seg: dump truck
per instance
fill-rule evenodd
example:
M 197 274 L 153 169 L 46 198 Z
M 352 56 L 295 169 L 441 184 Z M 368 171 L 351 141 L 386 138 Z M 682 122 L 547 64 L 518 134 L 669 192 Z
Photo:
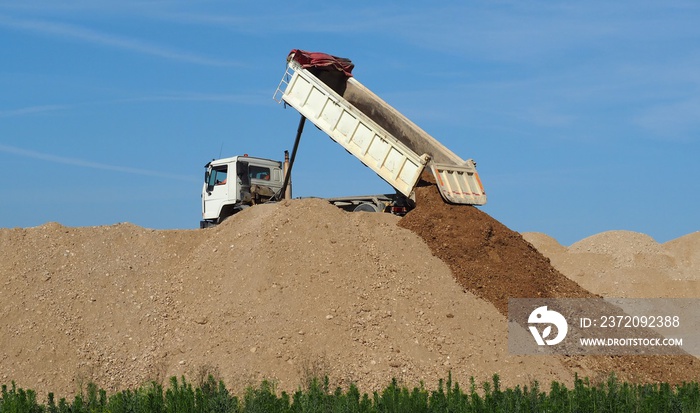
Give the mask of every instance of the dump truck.
M 206 164 L 205 182 L 202 192 L 202 220 L 199 227 L 215 225 L 227 217 L 255 203 L 279 200 L 291 196 L 289 189 L 291 172 L 304 125 L 307 119 L 393 187 L 397 193 L 387 194 L 330 198 L 329 202 L 345 210 L 387 212 L 403 215 L 414 206 L 414 190 L 426 168 L 432 173 L 442 198 L 448 203 L 470 205 L 485 205 L 486 195 L 473 159 L 463 160 L 355 79 L 352 73 L 354 65 L 350 60 L 327 54 L 294 49 L 288 54 L 285 72 L 273 96 L 277 102 L 293 107 L 301 116 L 291 157 L 286 153 L 285 162 L 242 156 L 214 160 Z M 230 173 L 235 173 L 234 180 L 227 180 Z
M 243 155 L 212 160 L 205 165 L 205 172 L 201 198 L 202 202 L 202 218 L 199 228 L 205 228 L 215 226 L 227 218 L 250 206 L 291 197 L 291 187 L 289 182 L 285 183 L 285 176 L 289 176 L 289 154 L 285 151 L 285 162 Z M 330 203 L 349 212 L 387 212 L 402 216 L 409 211 L 412 205 L 409 199 L 398 193 L 324 198 Z

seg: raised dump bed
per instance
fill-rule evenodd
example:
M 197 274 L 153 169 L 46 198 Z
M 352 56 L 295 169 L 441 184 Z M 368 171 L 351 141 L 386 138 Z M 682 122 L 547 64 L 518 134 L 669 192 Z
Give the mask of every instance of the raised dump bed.
M 400 193 L 413 199 L 413 191 L 426 165 L 432 171 L 442 196 L 448 202 L 458 204 L 482 205 L 486 203 L 486 195 L 472 159 L 463 160 L 363 85 L 349 73 L 353 66 L 349 60 L 323 54 L 293 50 L 288 59 L 287 70 L 275 95 L 276 100 L 285 102 L 294 108 L 386 181 Z

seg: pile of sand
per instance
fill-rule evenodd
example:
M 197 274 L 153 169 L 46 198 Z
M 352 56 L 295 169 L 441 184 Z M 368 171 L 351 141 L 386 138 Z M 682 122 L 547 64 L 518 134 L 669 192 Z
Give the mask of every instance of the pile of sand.
M 567 248 L 552 238 L 540 233 L 526 233 L 522 236 L 539 250 L 543 255 L 550 259 L 553 267 L 591 292 L 609 297 L 621 297 L 650 298 L 654 297 L 683 298 L 700 297 L 700 232 L 695 232 L 665 243 L 661 245 L 647 235 L 630 231 L 618 231 L 605 232 L 591 236 L 573 244 Z
M 592 297 L 595 296 L 553 269 L 548 260 L 518 234 L 475 207 L 448 204 L 442 201 L 435 185 L 427 184 L 416 189 L 416 203 L 418 207 L 406 216 L 399 224 L 421 236 L 431 248 L 432 252 L 450 267 L 454 276 L 463 287 L 493 304 L 503 315 L 507 315 L 508 298 L 535 297 L 564 297 L 573 298 Z
M 328 374 L 338 385 L 358 384 L 365 392 L 385 386 L 393 376 L 410 386 L 423 381 L 432 387 L 450 371 L 464 382 L 472 375 L 482 382 L 498 371 L 505 385 L 570 380 L 573 374 L 559 360 L 512 356 L 507 353 L 507 320 L 490 304 L 464 291 L 455 281 L 448 266 L 433 255 L 417 235 L 396 225 L 398 218 L 387 214 L 350 214 L 321 201 L 309 199 L 253 207 L 233 217 L 215 229 L 184 231 L 152 231 L 126 224 L 92 228 L 67 228 L 54 223 L 35 228 L 0 230 L 3 317 L 0 321 L 0 382 L 14 380 L 23 387 L 69 395 L 90 379 L 106 389 L 116 390 L 184 374 L 191 378 L 207 371 L 216 373 L 235 390 L 258 383 L 263 378 L 276 380 L 281 389 L 294 390 L 311 374 Z
M 463 384 L 472 376 L 483 382 L 498 372 L 504 386 L 556 380 L 570 384 L 574 374 L 602 378 L 613 368 L 625 379 L 679 381 L 700 378 L 697 359 L 681 357 L 635 358 L 512 356 L 507 351 L 506 301 L 508 296 L 589 296 L 598 291 L 560 267 L 570 255 L 597 254 L 615 266 L 616 258 L 597 246 L 576 253 L 543 236 L 527 236 L 528 241 L 475 208 L 449 206 L 440 200 L 433 185 L 418 189 L 419 206 L 403 219 L 386 214 L 346 213 L 321 200 L 305 199 L 252 207 L 228 219 L 220 226 L 208 230 L 156 231 L 125 224 L 102 227 L 70 228 L 53 223 L 26 229 L 0 229 L 0 302 L 4 316 L 0 322 L 0 382 L 16 381 L 19 386 L 70 396 L 89 380 L 111 391 L 184 374 L 194 381 L 203 374 L 214 373 L 236 391 L 272 378 L 281 390 L 296 390 L 310 375 L 329 375 L 334 385 L 357 383 L 363 392 L 384 387 L 393 376 L 409 387 L 423 382 L 430 387 L 450 372 Z M 679 265 L 698 265 L 697 235 L 687 242 L 671 242 L 661 248 Z M 634 252 L 624 252 L 625 263 L 652 262 Z M 538 239 L 548 244 L 542 256 L 535 248 Z
M 411 229 L 423 238 L 436 256 L 449 265 L 455 278 L 465 289 L 494 304 L 502 314 L 507 315 L 507 298 L 530 297 L 578 298 L 595 296 L 599 291 L 577 283 L 579 278 L 567 277 L 550 263 L 549 259 L 538 252 L 525 238 L 476 208 L 451 205 L 442 202 L 435 185 L 429 182 L 425 183 L 416 189 L 416 209 L 406 216 L 398 225 Z M 583 368 L 601 373 L 613 371 L 622 379 L 636 382 L 663 381 L 672 383 L 695 380 L 700 376 L 700 360 L 690 356 L 625 356 L 619 357 L 587 356 L 562 358 L 563 362 L 575 369 Z M 604 235 L 600 237 L 604 242 L 581 242 L 585 249 L 604 250 L 625 258 L 642 256 L 642 262 L 648 263 L 655 249 L 646 238 L 635 235 L 635 240 Z M 544 240 L 545 249 L 551 251 L 561 251 L 563 247 L 554 245 L 546 236 L 534 236 L 533 240 Z M 694 257 L 692 248 L 675 247 L 687 255 Z M 655 289 L 664 288 L 665 284 L 655 284 Z M 620 245 L 615 247 L 615 239 Z M 430 177 L 423 177 L 430 182 Z

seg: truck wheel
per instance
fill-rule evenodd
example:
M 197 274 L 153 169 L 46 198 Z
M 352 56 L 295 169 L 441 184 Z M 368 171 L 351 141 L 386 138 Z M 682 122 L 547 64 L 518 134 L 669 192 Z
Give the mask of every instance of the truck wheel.
M 211 221 L 200 221 L 200 229 L 204 229 L 214 227 L 216 226 L 216 223 Z
M 355 212 L 380 212 L 379 208 L 374 204 L 370 203 L 361 203 L 352 211 Z

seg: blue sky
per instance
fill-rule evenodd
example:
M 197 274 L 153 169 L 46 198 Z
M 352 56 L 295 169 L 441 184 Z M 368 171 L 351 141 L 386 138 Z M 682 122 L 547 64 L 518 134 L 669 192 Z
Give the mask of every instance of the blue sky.
M 328 2 L 150 1 L 48 0 L 0 1 L 0 227 L 30 227 L 53 221 L 69 226 L 108 225 L 125 221 L 150 228 L 196 228 L 200 217 L 200 189 L 205 163 L 213 158 L 246 153 L 279 160 L 292 147 L 299 115 L 272 100 L 291 48 L 320 51 L 353 59 L 356 78 L 463 158 L 475 159 L 490 200 L 483 210 L 516 231 L 543 231 L 566 245 L 599 232 L 622 229 L 647 233 L 661 243 L 700 229 L 700 3 L 693 1 L 556 1 Z M 314 127 L 307 127 L 301 143 L 294 176 L 294 196 L 335 196 L 391 192 L 391 188 Z

